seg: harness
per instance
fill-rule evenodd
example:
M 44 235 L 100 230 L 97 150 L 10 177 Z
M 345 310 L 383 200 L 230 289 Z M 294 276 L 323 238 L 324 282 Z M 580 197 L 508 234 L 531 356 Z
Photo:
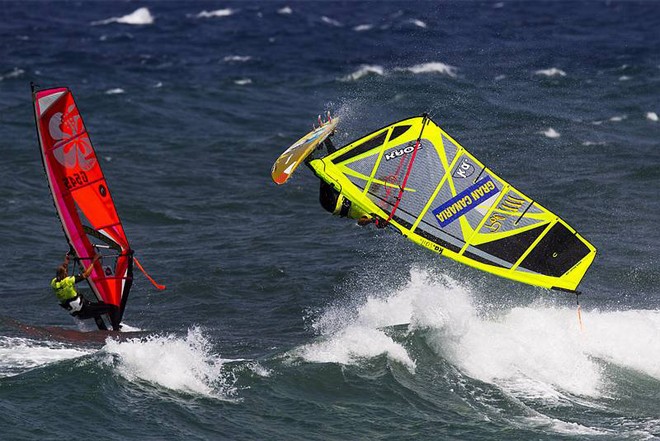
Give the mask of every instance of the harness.
M 82 296 L 78 294 L 76 297 L 67 300 L 59 304 L 64 308 L 71 313 L 70 314 L 74 315 L 82 309 L 83 305 L 83 300 Z

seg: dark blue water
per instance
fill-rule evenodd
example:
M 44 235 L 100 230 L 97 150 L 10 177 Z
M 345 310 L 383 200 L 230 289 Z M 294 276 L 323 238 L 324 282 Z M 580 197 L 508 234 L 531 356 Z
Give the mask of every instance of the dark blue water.
M 325 2 L 0 2 L 0 204 L 0 247 L 0 437 L 4 440 L 90 438 L 122 439 L 472 439 L 660 439 L 660 230 L 660 121 L 660 2 Z M 393 121 L 425 112 L 494 171 L 564 218 L 600 250 L 581 286 L 584 330 L 580 332 L 573 298 L 495 278 L 420 249 L 389 231 L 364 229 L 326 214 L 318 203 L 318 180 L 303 167 L 285 187 L 272 184 L 269 168 L 280 153 L 311 128 L 317 114 L 328 110 L 342 117 L 337 143 L 351 140 Z M 143 276 L 137 276 L 125 316 L 126 328 L 144 331 L 140 339 L 74 342 L 22 332 L 13 320 L 32 325 L 80 329 L 58 306 L 48 284 L 67 247 L 49 195 L 37 145 L 29 86 L 31 80 L 43 87 L 65 85 L 72 88 L 107 177 L 131 244 L 145 267 L 169 289 L 157 293 Z

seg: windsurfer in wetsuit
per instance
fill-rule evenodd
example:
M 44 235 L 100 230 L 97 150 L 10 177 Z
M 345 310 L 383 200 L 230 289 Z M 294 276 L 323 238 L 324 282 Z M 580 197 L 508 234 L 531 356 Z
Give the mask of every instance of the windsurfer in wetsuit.
M 56 276 L 51 282 L 51 287 L 54 291 L 61 306 L 69 311 L 71 315 L 79 319 L 85 319 L 94 318 L 99 329 L 104 330 L 108 330 L 101 316 L 108 313 L 114 331 L 120 331 L 119 310 L 117 306 L 100 302 L 91 302 L 78 293 L 75 288 L 75 283 L 85 280 L 90 276 L 95 262 L 100 258 L 100 254 L 95 255 L 90 264 L 82 273 L 72 276 L 68 276 L 69 253 L 66 253 L 63 264 L 58 267 L 56 271 Z
M 321 205 L 324 209 L 332 214 L 357 220 L 358 225 L 364 226 L 374 223 L 380 228 L 385 228 L 385 222 L 374 214 L 368 214 L 360 210 L 350 202 L 351 201 L 334 188 L 335 187 L 321 179 L 320 184 L 320 191 L 319 200 Z M 335 153 L 336 149 L 328 136 L 322 143 L 326 148 L 329 154 Z

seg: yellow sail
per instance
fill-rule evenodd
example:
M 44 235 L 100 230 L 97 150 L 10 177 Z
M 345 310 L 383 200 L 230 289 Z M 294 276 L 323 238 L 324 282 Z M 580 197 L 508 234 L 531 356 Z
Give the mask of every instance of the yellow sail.
M 563 220 L 501 178 L 473 156 L 428 117 L 418 116 L 391 124 L 349 144 L 324 158 L 311 160 L 309 164 L 317 176 L 331 185 L 362 212 L 372 213 L 400 231 L 403 236 L 420 245 L 457 261 L 499 276 L 546 288 L 574 291 L 596 256 L 596 249 Z

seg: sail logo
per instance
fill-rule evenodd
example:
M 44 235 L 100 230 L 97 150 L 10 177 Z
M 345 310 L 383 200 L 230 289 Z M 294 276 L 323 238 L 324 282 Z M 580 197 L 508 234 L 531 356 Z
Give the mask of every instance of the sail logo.
M 458 178 L 465 178 L 469 177 L 474 173 L 475 169 L 473 165 L 465 158 L 462 158 L 461 163 L 457 166 L 452 175 L 453 177 Z
M 473 185 L 464 190 L 432 211 L 440 225 L 443 228 L 464 215 L 499 192 L 500 191 L 489 175 Z
M 514 214 L 518 212 L 521 209 L 525 202 L 524 199 L 518 198 L 511 195 L 507 195 L 506 197 L 498 207 L 498 209 Z
M 395 150 L 388 152 L 385 156 L 385 160 L 388 161 L 402 156 L 411 153 L 415 150 L 415 146 L 413 143 L 412 145 L 408 145 L 407 147 Z M 418 148 L 416 149 L 420 150 L 422 148 L 422 144 L 420 143 Z
M 79 165 L 82 170 L 89 171 L 96 163 L 93 150 L 89 139 L 84 132 L 84 128 L 81 117 L 77 114 L 71 115 L 76 109 L 73 105 L 67 109 L 67 113 L 57 112 L 49 120 L 48 128 L 50 136 L 56 141 L 54 145 L 53 154 L 56 160 L 67 169 L 74 168 Z

